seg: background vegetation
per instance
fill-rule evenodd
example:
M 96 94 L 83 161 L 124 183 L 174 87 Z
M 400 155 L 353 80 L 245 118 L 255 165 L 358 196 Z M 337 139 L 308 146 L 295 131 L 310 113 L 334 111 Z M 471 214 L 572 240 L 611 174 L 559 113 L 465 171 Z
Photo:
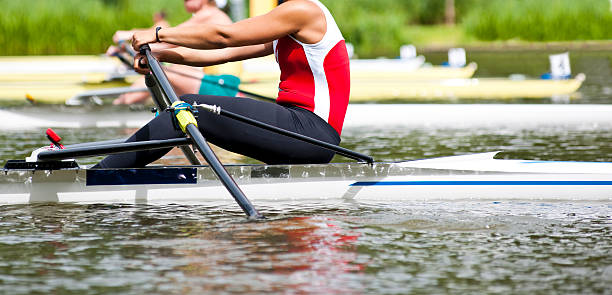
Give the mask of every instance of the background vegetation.
M 35 55 L 58 54 L 99 54 L 104 52 L 111 42 L 111 38 L 116 30 L 151 26 L 153 13 L 163 10 L 167 12 L 170 23 L 177 24 L 189 17 L 183 7 L 183 1 L 175 0 L 77 0 L 0 0 L 0 55 Z
M 321 0 L 330 8 L 348 41 L 354 44 L 359 57 L 396 56 L 401 44 L 415 44 L 423 46 L 438 42 L 451 46 L 468 45 L 472 42 L 504 40 L 543 41 L 603 40 L 612 39 L 612 13 L 609 0 L 455 0 L 456 26 L 444 25 L 446 0 Z M 182 0 L 0 0 L 0 55 L 57 54 L 96 54 L 104 52 L 110 44 L 112 34 L 119 29 L 150 26 L 152 13 L 162 10 L 167 11 L 170 24 L 176 24 L 190 17 L 183 9 Z
M 462 25 L 468 33 L 481 40 L 499 40 L 518 39 L 530 41 L 556 41 L 579 40 L 593 40 L 612 39 L 612 2 L 607 0 L 497 0 L 491 0 L 474 7 L 463 20 Z

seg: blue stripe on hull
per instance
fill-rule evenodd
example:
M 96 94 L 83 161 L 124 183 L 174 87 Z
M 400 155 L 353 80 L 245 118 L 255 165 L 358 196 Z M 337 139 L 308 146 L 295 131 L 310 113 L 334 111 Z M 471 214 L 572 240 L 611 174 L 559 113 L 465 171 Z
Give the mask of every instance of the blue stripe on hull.
M 431 185 L 442 186 L 462 186 L 466 185 L 479 186 L 491 185 L 496 186 L 540 186 L 544 185 L 559 186 L 612 186 L 612 181 L 380 181 L 378 182 L 356 182 L 350 185 L 353 186 L 427 186 Z
M 111 170 L 97 169 L 87 170 L 86 175 L 86 186 L 112 185 L 136 185 L 159 184 L 197 184 L 197 168 L 165 168 L 163 169 L 129 169 Z

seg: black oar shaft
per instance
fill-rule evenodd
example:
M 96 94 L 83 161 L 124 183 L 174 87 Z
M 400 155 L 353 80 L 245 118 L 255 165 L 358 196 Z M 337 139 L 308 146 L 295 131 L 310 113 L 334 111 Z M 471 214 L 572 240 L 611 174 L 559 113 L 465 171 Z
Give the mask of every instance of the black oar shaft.
M 186 131 L 193 140 L 195 145 L 200 151 L 211 167 L 216 173 L 222 183 L 234 198 L 243 211 L 250 217 L 260 217 L 259 213 L 235 182 L 233 178 L 229 174 L 214 153 L 195 125 L 190 124 L 186 127 Z
M 162 111 L 169 107 L 170 104 L 166 97 L 164 96 L 159 87 L 157 87 L 157 83 L 154 77 L 150 75 L 146 75 L 145 78 L 145 84 L 148 88 L 151 94 L 153 100 L 158 110 Z
M 123 143 L 116 143 L 102 144 L 94 146 L 82 146 L 70 147 L 65 149 L 45 151 L 38 154 L 38 159 L 43 161 L 64 160 L 62 159 L 89 157 L 94 156 L 138 151 L 147 150 L 167 148 L 190 145 L 193 142 L 188 138 L 174 138 L 176 139 L 159 140 L 143 141 Z
M 207 83 L 215 85 L 231 90 L 237 91 L 244 94 L 260 99 L 274 102 L 277 100 L 273 98 L 248 91 L 242 89 L 238 87 L 232 86 L 227 85 L 216 82 L 206 80 L 202 80 L 203 83 Z M 200 79 L 200 78 L 177 70 L 169 69 L 165 69 L 168 71 L 186 77 L 196 79 Z
M 198 150 L 201 152 L 205 159 L 235 200 L 247 215 L 251 218 L 261 218 L 261 216 L 232 178 L 216 156 L 195 124 L 188 124 L 185 127 L 185 132 L 193 141 Z M 142 54 L 146 55 L 151 72 L 149 75 L 153 76 L 161 89 L 171 103 L 175 103 L 179 100 L 171 85 L 162 69 L 160 64 L 153 56 L 148 45 L 143 45 L 140 49 Z
M 160 87 L 157 87 L 157 83 L 155 79 L 152 75 L 147 75 L 145 78 L 145 83 L 148 88 L 157 107 L 158 111 L 162 111 L 166 109 L 170 106 L 170 102 L 169 102 L 167 97 L 161 91 Z M 178 148 L 180 148 L 185 156 L 192 165 L 201 165 L 201 163 L 191 148 L 187 146 L 182 146 Z

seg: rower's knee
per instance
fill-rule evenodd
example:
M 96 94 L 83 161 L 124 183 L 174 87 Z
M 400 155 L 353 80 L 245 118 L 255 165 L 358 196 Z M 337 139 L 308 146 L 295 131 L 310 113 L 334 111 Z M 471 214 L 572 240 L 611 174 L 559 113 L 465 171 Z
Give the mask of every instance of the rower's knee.
M 181 100 L 190 104 L 193 105 L 196 100 L 196 98 L 199 96 L 196 94 L 187 94 L 180 96 L 180 100 Z

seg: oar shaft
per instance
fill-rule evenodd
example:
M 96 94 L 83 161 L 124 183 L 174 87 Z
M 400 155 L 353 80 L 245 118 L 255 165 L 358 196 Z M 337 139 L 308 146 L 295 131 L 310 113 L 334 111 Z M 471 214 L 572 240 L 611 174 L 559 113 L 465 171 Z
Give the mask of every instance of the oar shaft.
M 194 124 L 190 123 L 185 126 L 185 132 L 193 141 L 197 149 L 201 152 L 205 159 L 235 200 L 247 215 L 251 218 L 261 218 L 261 216 L 232 178 L 211 149 L 199 130 Z M 179 100 L 161 66 L 151 53 L 149 45 L 143 45 L 140 50 L 147 58 L 148 64 L 151 71 L 149 75 L 153 76 L 161 89 L 168 99 L 173 104 Z
M 238 87 L 223 84 L 216 82 L 206 80 L 202 80 L 203 83 L 207 83 L 215 85 L 231 90 L 237 91 L 244 94 L 260 99 L 274 102 L 277 100 L 273 98 L 248 91 L 242 89 Z M 200 78 L 180 71 L 166 68 L 167 71 L 186 77 L 196 79 L 200 79 Z
M 147 57 L 148 65 L 151 71 L 150 75 L 152 76 L 159 85 L 161 89 L 170 103 L 174 103 L 174 102 L 179 100 L 179 99 L 167 77 L 160 64 L 153 56 L 150 51 L 149 45 L 145 45 L 142 47 L 146 46 L 145 53 Z
M 145 83 L 148 88 L 155 103 L 158 109 L 158 111 L 162 111 L 166 109 L 171 105 L 167 98 L 162 92 L 158 85 L 155 79 L 152 75 L 146 75 L 145 79 Z M 192 165 L 201 165 L 201 163 L 191 148 L 186 146 L 182 146 L 178 148 L 180 148 L 185 156 Z
M 193 142 L 188 138 L 174 138 L 176 139 L 159 140 L 143 141 L 123 143 L 118 143 L 102 144 L 95 146 L 80 146 L 57 150 L 43 151 L 38 154 L 38 159 L 43 161 L 64 160 L 62 159 L 89 157 L 94 156 L 138 151 L 147 150 L 167 148 L 189 145 Z
M 211 167 L 216 173 L 222 183 L 234 198 L 238 204 L 247 215 L 252 218 L 260 218 L 261 216 L 230 175 L 221 163 L 195 125 L 189 124 L 186 128 L 186 132 L 193 140 L 196 146 L 200 151 Z
M 123 143 L 127 140 L 125 139 L 112 139 L 114 140 L 109 140 L 93 142 L 81 143 L 73 144 L 69 145 L 65 145 L 66 150 L 67 149 L 77 148 L 90 147 L 96 147 L 101 145 L 114 144 L 118 144 Z

